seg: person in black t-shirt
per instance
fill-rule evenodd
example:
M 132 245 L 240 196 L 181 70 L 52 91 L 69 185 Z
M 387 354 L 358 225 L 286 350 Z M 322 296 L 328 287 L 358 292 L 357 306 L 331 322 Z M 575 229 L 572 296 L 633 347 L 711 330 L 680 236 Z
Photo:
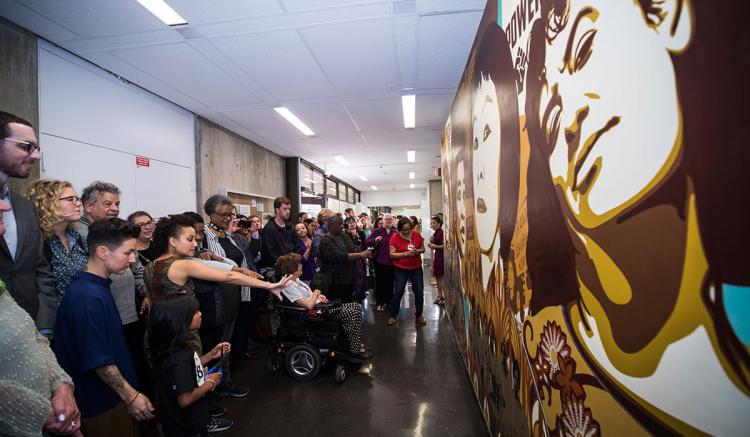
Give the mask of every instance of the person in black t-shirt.
M 214 372 L 206 370 L 205 366 L 210 362 L 221 358 L 232 349 L 228 342 L 219 343 L 212 350 L 200 357 L 191 348 L 188 342 L 191 337 L 191 331 L 197 330 L 201 324 L 201 314 L 197 300 L 193 296 L 180 295 L 154 303 L 149 316 L 150 348 L 154 352 L 158 406 L 165 437 L 179 437 L 207 436 L 209 432 L 221 431 L 229 428 L 234 424 L 231 420 L 220 418 L 211 418 L 205 396 L 209 391 L 213 391 L 221 379 L 221 369 Z

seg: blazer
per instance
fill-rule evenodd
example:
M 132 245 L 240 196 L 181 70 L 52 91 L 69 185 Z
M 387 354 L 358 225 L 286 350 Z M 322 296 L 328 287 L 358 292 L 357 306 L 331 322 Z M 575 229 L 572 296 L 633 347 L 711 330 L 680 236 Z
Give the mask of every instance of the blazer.
M 6 284 L 11 295 L 15 300 L 34 320 L 38 329 L 54 329 L 58 305 L 58 297 L 55 286 L 55 280 L 49 263 L 44 255 L 43 240 L 37 215 L 32 202 L 14 191 L 10 190 L 12 209 L 17 225 L 17 245 L 15 261 L 11 255 L 4 238 L 0 238 L 0 277 Z

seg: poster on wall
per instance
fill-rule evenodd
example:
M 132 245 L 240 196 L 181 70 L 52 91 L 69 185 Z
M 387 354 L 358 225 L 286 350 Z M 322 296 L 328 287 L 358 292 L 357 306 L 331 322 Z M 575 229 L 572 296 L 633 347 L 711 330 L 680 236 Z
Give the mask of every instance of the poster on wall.
M 750 60 L 740 1 L 626 0 L 491 0 L 487 4 L 443 133 L 441 148 L 446 230 L 446 282 L 449 316 L 491 435 L 747 435 L 746 417 L 750 409 L 750 266 L 747 248 L 750 243 L 750 183 L 745 175 L 750 156 L 744 131 Z

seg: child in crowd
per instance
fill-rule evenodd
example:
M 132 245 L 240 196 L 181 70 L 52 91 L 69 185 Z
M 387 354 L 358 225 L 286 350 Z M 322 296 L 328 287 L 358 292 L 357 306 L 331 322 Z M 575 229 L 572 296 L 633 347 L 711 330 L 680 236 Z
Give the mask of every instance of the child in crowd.
M 232 426 L 232 420 L 211 417 L 205 395 L 219 384 L 222 374 L 220 370 L 210 373 L 204 366 L 230 352 L 231 346 L 226 342 L 220 343 L 203 356 L 199 356 L 191 347 L 189 342 L 193 335 L 201 326 L 201 315 L 198 302 L 192 295 L 178 295 L 154 303 L 149 316 L 150 348 L 154 353 L 153 358 L 156 376 L 158 406 L 162 421 L 165 437 L 179 436 L 185 437 L 207 436 L 209 432 L 224 431 Z

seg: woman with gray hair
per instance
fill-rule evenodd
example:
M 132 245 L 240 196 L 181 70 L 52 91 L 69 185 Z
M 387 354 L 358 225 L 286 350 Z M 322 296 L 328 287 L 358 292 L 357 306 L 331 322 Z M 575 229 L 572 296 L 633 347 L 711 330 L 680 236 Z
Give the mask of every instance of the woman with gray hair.
M 376 282 L 375 288 L 376 308 L 376 312 L 383 312 L 386 306 L 390 301 L 394 293 L 395 275 L 394 265 L 389 252 L 389 242 L 391 237 L 397 232 L 393 226 L 394 220 L 391 214 L 387 213 L 383 215 L 383 226 L 374 228 L 370 235 L 365 241 L 365 246 L 374 248 L 375 253 L 374 258 Z

